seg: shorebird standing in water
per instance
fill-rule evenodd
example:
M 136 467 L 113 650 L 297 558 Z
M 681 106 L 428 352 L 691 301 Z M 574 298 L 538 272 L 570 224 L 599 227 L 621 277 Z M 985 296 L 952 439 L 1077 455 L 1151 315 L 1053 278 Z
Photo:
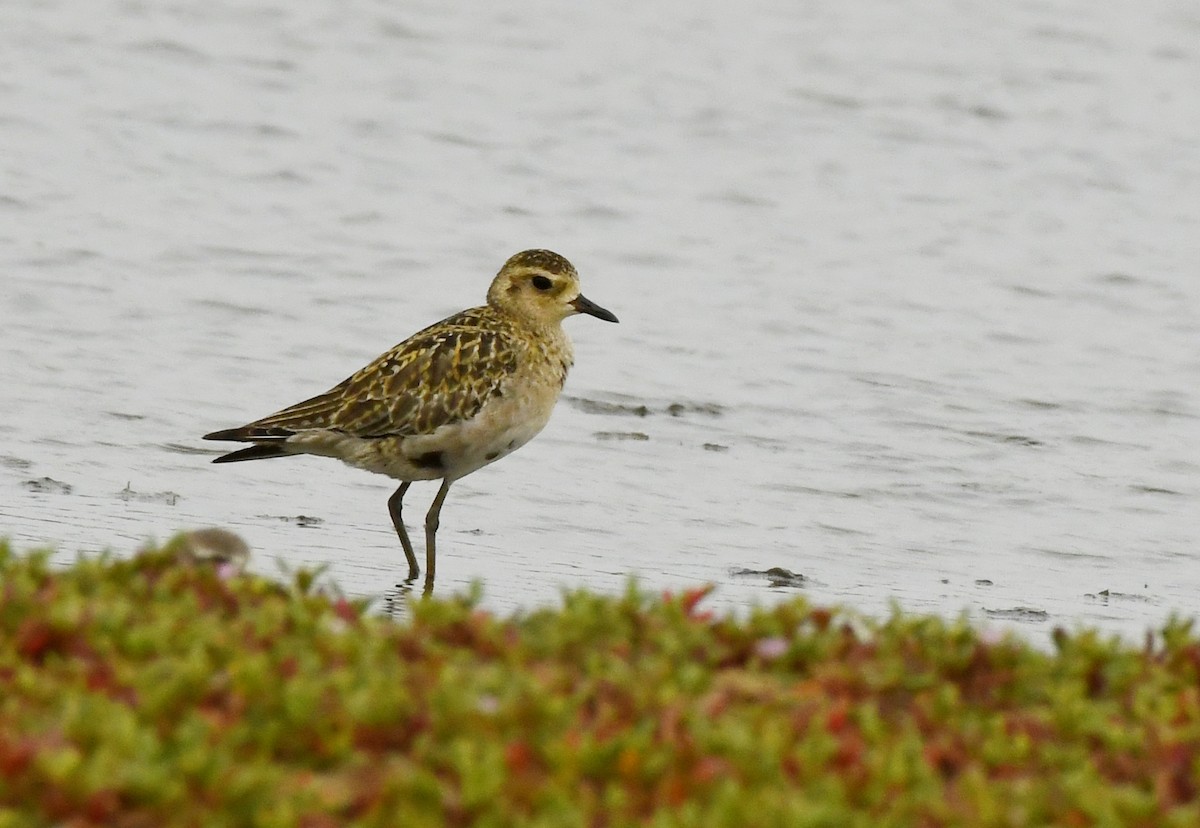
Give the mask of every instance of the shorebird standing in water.
M 460 312 L 411 336 L 329 391 L 241 427 L 211 432 L 204 439 L 246 442 L 255 444 L 214 459 L 215 464 L 306 454 L 334 457 L 354 466 L 403 481 L 388 501 L 389 512 L 407 558 L 411 580 L 420 572 L 401 514 L 402 499 L 413 480 L 443 480 L 426 516 L 426 591 L 431 589 L 435 572 L 435 540 L 441 508 L 452 482 L 512 452 L 532 439 L 546 425 L 573 361 L 572 345 L 560 323 L 567 317 L 581 312 L 615 323 L 618 317 L 581 295 L 577 270 L 562 256 L 546 250 L 527 250 L 509 258 L 490 285 L 485 306 Z

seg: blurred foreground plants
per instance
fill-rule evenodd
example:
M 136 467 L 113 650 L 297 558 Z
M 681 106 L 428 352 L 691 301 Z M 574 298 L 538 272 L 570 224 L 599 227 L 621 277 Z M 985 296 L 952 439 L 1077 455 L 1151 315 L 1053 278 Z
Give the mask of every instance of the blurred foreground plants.
M 821 826 L 1200 825 L 1200 644 L 1189 622 L 1175 622 L 1137 648 L 1087 631 L 1056 634 L 1053 653 L 1007 638 L 982 637 L 966 623 L 899 614 L 878 622 L 797 600 L 730 619 L 702 611 L 703 590 L 656 598 L 631 587 L 622 597 L 568 592 L 559 608 L 497 618 L 468 597 L 413 602 L 403 623 L 377 617 L 363 603 L 321 593 L 307 572 L 288 585 L 181 564 L 169 551 L 143 553 L 130 560 L 81 559 L 67 569 L 51 568 L 44 553 L 19 556 L 0 543 L 0 826 L 104 826 L 569 825 Z

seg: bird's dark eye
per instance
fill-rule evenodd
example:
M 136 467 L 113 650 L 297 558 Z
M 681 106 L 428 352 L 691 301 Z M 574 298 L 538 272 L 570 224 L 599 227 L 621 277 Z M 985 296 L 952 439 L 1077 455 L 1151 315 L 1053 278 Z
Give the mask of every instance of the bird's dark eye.
M 544 275 L 535 275 L 531 281 L 534 287 L 540 291 L 546 291 L 552 287 L 552 281 Z

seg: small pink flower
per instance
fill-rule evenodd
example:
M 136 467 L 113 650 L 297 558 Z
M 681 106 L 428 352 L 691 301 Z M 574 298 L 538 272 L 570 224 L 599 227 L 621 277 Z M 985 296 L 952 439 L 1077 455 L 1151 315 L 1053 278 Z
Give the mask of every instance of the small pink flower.
M 761 639 L 756 642 L 754 648 L 755 654 L 760 658 L 766 661 L 772 661 L 782 656 L 788 651 L 789 645 L 788 641 L 780 635 Z

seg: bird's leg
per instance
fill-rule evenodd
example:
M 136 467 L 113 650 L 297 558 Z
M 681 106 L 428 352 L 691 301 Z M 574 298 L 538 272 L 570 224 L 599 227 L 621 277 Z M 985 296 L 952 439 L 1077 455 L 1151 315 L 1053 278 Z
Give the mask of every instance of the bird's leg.
M 419 569 L 413 548 L 405 528 L 401 512 L 403 496 L 411 484 L 410 480 L 402 483 L 388 501 L 389 512 L 405 553 L 409 566 L 409 579 L 415 579 L 419 574 Z
M 431 589 L 435 573 L 435 538 L 439 523 L 441 507 L 450 487 L 451 479 L 445 478 L 427 513 L 425 522 L 426 538 L 426 557 L 427 563 L 425 588 L 427 594 Z

